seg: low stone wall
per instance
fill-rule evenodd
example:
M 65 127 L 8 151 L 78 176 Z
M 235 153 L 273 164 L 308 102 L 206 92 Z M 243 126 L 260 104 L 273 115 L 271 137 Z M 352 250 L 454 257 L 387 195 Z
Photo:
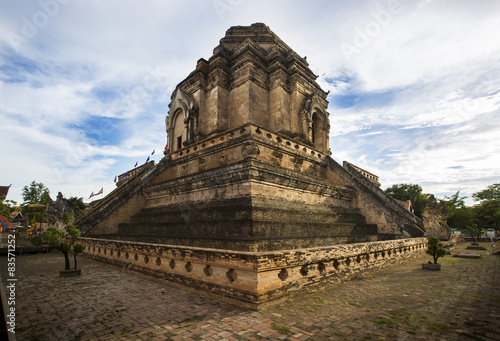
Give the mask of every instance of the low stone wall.
M 84 254 L 90 258 L 156 277 L 171 284 L 224 300 L 237 305 L 257 310 L 277 302 L 299 291 L 348 280 L 361 274 L 397 263 L 425 252 L 427 245 L 427 238 L 416 238 L 353 244 L 337 245 L 326 247 L 268 252 L 243 252 L 191 247 L 108 240 L 81 237 L 78 241 L 84 245 Z

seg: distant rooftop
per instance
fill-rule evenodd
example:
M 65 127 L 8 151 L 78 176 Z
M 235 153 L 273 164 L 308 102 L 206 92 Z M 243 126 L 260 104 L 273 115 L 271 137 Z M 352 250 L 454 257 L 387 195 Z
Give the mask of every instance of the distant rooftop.
M 9 190 L 11 186 L 11 185 L 7 186 L 0 186 L 0 196 L 5 195 L 5 197 L 7 197 Z

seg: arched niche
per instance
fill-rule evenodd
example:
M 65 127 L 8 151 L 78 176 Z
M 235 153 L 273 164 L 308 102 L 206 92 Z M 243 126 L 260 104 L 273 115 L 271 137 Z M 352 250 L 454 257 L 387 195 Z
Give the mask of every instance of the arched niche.
M 173 125 L 172 136 L 173 138 L 172 151 L 174 151 L 178 150 L 182 148 L 183 144 L 187 139 L 185 134 L 184 115 L 184 111 L 180 109 L 179 109 L 174 113 L 173 120 Z
M 311 125 L 312 129 L 311 136 L 311 141 L 316 149 L 323 151 L 328 149 L 327 143 L 328 139 L 328 134 L 324 132 L 326 132 L 326 123 L 324 117 L 316 111 L 312 115 L 312 121 Z
M 329 129 L 330 127 L 328 117 L 330 115 L 326 111 L 326 100 L 322 100 L 317 94 L 313 94 L 310 98 L 305 101 L 303 111 L 303 116 L 302 116 L 305 141 L 311 144 L 316 149 L 323 152 L 329 152 Z
M 169 111 L 166 119 L 167 141 L 168 148 L 167 148 L 166 153 L 176 151 L 194 142 L 198 131 L 198 108 L 192 96 L 178 87 L 173 93 L 172 100 L 169 106 Z

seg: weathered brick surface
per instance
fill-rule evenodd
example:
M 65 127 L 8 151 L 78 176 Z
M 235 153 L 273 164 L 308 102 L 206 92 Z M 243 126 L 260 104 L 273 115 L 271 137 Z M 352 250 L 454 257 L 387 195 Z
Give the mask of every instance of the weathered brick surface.
M 195 71 L 178 85 L 172 95 L 166 122 L 169 142 L 165 160 L 127 184 L 119 195 L 112 194 L 77 223 L 87 237 L 92 237 L 248 251 L 282 250 L 422 236 L 421 222 L 398 205 L 393 205 L 390 198 L 365 176 L 375 177 L 347 163 L 343 168 L 330 157 L 326 94 L 315 81 L 317 77 L 309 68 L 306 60 L 297 54 L 263 24 L 258 23 L 247 27 L 231 27 L 209 60 L 199 60 Z
M 423 250 L 421 221 L 403 208 L 380 189 L 375 175 L 347 163 L 343 167 L 330 157 L 327 93 L 320 88 L 306 60 L 297 54 L 262 23 L 245 27 L 231 27 L 209 60 L 200 59 L 194 71 L 176 87 L 172 95 L 166 122 L 168 143 L 164 158 L 158 165 L 139 173 L 82 218 L 79 225 L 86 240 L 86 253 L 95 258 L 115 264 L 123 264 L 137 271 L 151 274 L 189 288 L 241 301 L 243 305 L 258 308 L 298 290 L 321 285 L 327 281 L 348 279 L 361 273 L 397 262 Z
M 430 259 L 428 255 L 420 256 L 349 282 L 326 286 L 320 290 L 289 296 L 286 301 L 258 312 L 238 307 L 173 287 L 148 276 L 139 276 L 124 269 L 93 261 L 85 257 L 79 260 L 82 276 L 74 278 L 58 278 L 58 271 L 64 267 L 64 259 L 60 253 L 16 256 L 16 337 L 17 341 L 90 340 L 351 340 L 427 340 L 431 341 L 452 340 L 498 340 L 500 301 L 497 285 L 500 281 L 500 257 L 481 251 L 483 257 L 479 259 L 456 258 L 447 256 L 441 259 L 442 270 L 438 272 L 423 271 L 420 264 Z M 2 285 L 6 288 L 7 260 L 4 256 L 0 261 L 0 273 L 4 281 Z M 455 252 L 466 253 L 465 245 L 460 245 Z
M 97 204 L 91 207 L 82 215 L 77 218 L 73 223 L 81 230 L 83 234 L 95 229 L 101 233 L 105 231 L 115 231 L 118 224 L 129 219 L 135 213 L 136 213 L 145 206 L 145 202 L 142 192 L 142 188 L 166 168 L 170 164 L 170 159 L 165 157 L 155 166 L 153 161 L 143 166 L 139 172 L 132 176 L 121 185 L 109 194 Z
M 423 252 L 427 243 L 426 238 L 421 238 L 340 245 L 326 247 L 273 252 L 241 252 L 180 246 L 117 241 L 87 238 L 81 238 L 80 242 L 85 246 L 84 252 L 88 257 L 159 278 L 204 294 L 211 294 L 249 308 L 258 309 L 305 287 L 310 288 L 350 279 L 361 274 L 394 264 Z

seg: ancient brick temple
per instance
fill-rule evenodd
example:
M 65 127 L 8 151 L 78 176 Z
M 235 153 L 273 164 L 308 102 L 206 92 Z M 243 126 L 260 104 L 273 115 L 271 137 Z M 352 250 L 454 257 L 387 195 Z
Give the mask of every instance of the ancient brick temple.
M 241 305 L 256 309 L 303 287 L 351 277 L 362 271 L 395 262 L 423 250 L 425 241 L 422 222 L 382 191 L 377 176 L 346 162 L 342 166 L 330 157 L 327 93 L 320 88 L 305 58 L 300 57 L 265 25 L 258 23 L 250 26 L 231 27 L 208 60 L 200 59 L 194 71 L 178 85 L 172 95 L 166 122 L 168 145 L 164 157 L 157 165 L 147 164 L 125 181 L 77 222 L 84 235 L 85 252 L 94 258 L 150 274 L 180 286 L 213 295 Z

